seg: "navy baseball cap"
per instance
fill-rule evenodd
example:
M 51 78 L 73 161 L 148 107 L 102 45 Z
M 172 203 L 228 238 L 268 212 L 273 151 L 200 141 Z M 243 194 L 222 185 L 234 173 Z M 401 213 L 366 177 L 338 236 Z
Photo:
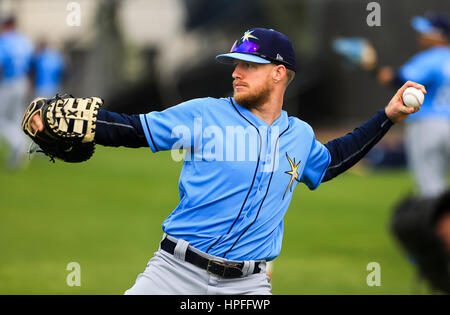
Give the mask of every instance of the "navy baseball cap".
M 411 21 L 412 28 L 418 32 L 423 34 L 427 34 L 432 33 L 437 31 L 444 35 L 448 37 L 450 36 L 450 20 L 448 16 L 442 13 L 428 13 L 425 17 L 417 16 L 413 17 Z
M 221 63 L 229 64 L 234 62 L 236 59 L 251 62 L 263 64 L 275 63 L 284 65 L 288 69 L 296 71 L 296 61 L 295 52 L 292 44 L 288 37 L 283 34 L 272 29 L 255 28 L 245 32 L 241 38 L 235 42 L 229 53 L 223 54 L 216 56 L 216 60 Z

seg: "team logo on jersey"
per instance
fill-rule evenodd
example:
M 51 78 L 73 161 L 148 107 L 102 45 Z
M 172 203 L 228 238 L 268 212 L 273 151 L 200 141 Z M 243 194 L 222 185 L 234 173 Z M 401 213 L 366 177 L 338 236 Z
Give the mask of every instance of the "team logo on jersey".
M 286 157 L 290 165 L 291 169 L 292 170 L 286 171 L 285 170 L 285 174 L 287 174 L 291 176 L 289 183 L 285 191 L 282 199 L 284 199 L 285 196 L 288 190 L 291 192 L 292 192 L 292 185 L 295 179 L 298 182 L 300 182 L 299 177 L 298 169 L 300 165 L 301 161 L 300 161 L 296 164 L 295 158 L 294 157 L 294 161 L 292 161 L 286 151 Z

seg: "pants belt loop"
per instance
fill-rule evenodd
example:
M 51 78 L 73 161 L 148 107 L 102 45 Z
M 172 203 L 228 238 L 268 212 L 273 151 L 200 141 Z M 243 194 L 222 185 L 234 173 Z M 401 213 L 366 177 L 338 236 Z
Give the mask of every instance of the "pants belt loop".
M 244 261 L 244 265 L 242 269 L 243 276 L 245 276 L 253 273 L 255 266 L 255 261 L 253 260 L 249 260 L 251 261 Z
M 178 239 L 178 241 L 174 250 L 174 254 L 173 254 L 175 258 L 179 259 L 184 261 L 187 248 L 188 248 L 189 244 L 187 241 L 180 239 Z

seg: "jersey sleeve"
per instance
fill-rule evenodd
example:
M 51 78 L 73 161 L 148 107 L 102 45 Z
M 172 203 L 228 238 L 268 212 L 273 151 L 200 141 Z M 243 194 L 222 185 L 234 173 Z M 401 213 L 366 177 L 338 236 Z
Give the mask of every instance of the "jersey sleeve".
M 306 184 L 310 190 L 314 190 L 320 185 L 328 167 L 331 161 L 331 156 L 329 151 L 323 144 L 318 141 L 313 136 L 312 146 L 300 181 Z
M 397 76 L 401 81 L 405 82 L 409 80 L 422 84 L 425 84 L 431 81 L 433 76 L 433 69 L 434 57 L 432 53 L 427 51 L 417 55 L 411 59 L 399 69 Z
M 201 124 L 202 114 L 202 108 L 204 104 L 204 99 L 194 99 L 172 107 L 160 112 L 156 111 L 140 115 L 141 122 L 148 144 L 153 152 L 175 149 L 185 149 L 194 146 L 194 139 L 196 130 L 195 125 Z

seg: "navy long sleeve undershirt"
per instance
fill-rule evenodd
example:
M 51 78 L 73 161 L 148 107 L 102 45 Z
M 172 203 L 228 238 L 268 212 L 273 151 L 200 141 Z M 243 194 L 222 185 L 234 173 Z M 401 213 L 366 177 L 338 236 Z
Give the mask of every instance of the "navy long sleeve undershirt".
M 95 142 L 100 145 L 117 147 L 122 146 L 133 148 L 146 147 L 148 144 L 138 115 L 132 115 L 120 114 L 100 109 L 98 114 L 95 138 Z
M 342 173 L 354 165 L 383 137 L 393 124 L 386 115 L 384 109 L 378 112 L 375 116 L 351 132 L 344 136 L 331 141 L 325 144 L 331 155 L 331 162 L 324 176 L 323 182 L 327 181 Z M 95 140 L 97 144 L 116 147 L 122 146 L 135 148 L 148 146 L 140 120 L 139 115 L 132 115 L 120 114 L 103 110 L 99 110 Z
M 384 109 L 378 112 L 375 116 L 351 132 L 344 136 L 331 141 L 325 144 L 331 155 L 331 162 L 322 181 L 323 182 L 327 181 L 342 173 L 354 165 L 364 157 L 370 150 L 387 132 L 393 124 L 386 114 Z

